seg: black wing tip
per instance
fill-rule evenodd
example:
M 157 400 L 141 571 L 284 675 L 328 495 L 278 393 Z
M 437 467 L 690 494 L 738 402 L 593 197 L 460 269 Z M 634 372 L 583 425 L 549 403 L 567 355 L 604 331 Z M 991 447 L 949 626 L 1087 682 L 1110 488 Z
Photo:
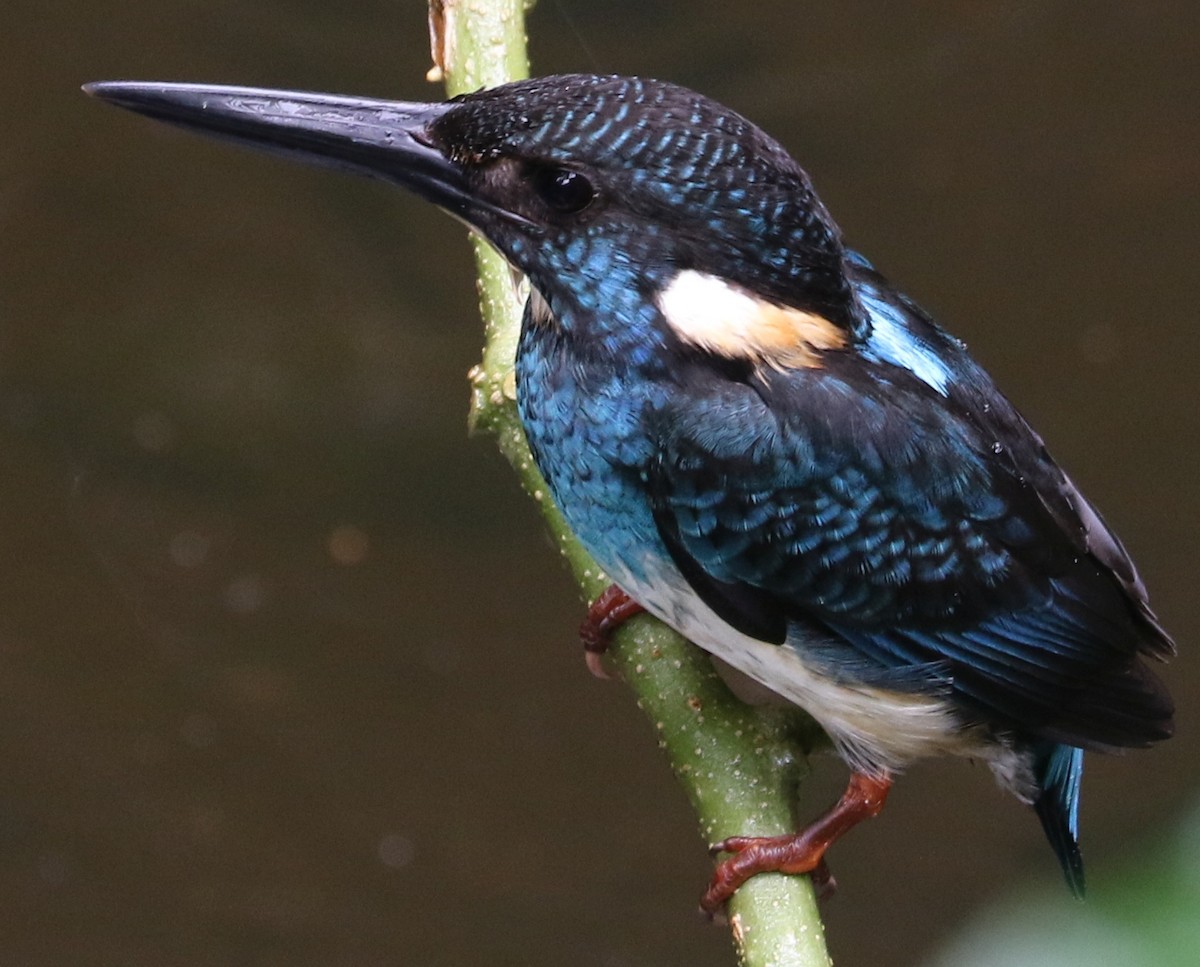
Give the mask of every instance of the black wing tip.
M 1144 654 L 1160 662 L 1166 662 L 1177 656 L 1177 647 L 1173 639 L 1147 604 L 1143 602 L 1139 605 L 1138 614 L 1144 624 L 1148 627 L 1150 634 L 1142 640 L 1140 650 Z

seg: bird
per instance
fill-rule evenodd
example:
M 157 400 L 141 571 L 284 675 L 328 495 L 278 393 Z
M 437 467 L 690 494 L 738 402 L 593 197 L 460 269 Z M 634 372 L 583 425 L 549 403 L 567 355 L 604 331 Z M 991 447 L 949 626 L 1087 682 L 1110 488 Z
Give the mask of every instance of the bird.
M 713 914 L 752 876 L 764 871 L 826 875 L 825 849 L 856 823 L 881 811 L 896 775 L 918 759 L 948 754 L 987 763 L 1002 787 L 1033 808 L 1073 893 L 1085 893 L 1077 819 L 1084 754 L 1148 746 L 1173 734 L 1173 700 L 1146 660 L 1165 661 L 1176 652 L 1122 543 L 967 349 L 847 243 L 805 172 L 783 146 L 742 115 L 686 87 L 647 78 L 570 73 L 523 80 L 432 103 L 217 85 L 122 81 L 87 84 L 89 94 L 152 118 L 399 185 L 441 208 L 487 238 L 529 283 L 515 364 L 518 411 L 534 459 L 572 530 L 615 584 L 588 610 L 586 645 L 598 653 L 614 625 L 642 609 L 815 719 L 851 771 L 846 791 L 830 810 L 794 836 L 728 838 L 701 905 Z

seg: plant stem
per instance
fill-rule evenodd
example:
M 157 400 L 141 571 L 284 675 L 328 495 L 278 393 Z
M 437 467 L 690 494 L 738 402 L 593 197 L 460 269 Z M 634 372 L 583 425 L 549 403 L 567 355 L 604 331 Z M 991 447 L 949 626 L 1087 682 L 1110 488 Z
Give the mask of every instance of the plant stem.
M 776 835 L 794 830 L 793 804 L 798 783 L 806 769 L 801 739 L 805 721 L 797 712 L 755 709 L 736 700 L 715 672 L 709 657 L 656 620 L 644 615 L 629 622 L 615 636 L 610 658 L 656 728 L 659 740 L 696 810 L 704 838 L 711 843 L 732 835 Z M 485 336 L 482 362 L 472 370 L 471 428 L 493 434 L 527 491 L 538 503 L 585 599 L 592 600 L 608 586 L 608 579 L 577 542 L 551 498 L 528 449 L 515 407 L 516 389 L 513 366 L 523 304 L 506 263 L 485 241 L 473 235 Z M 523 0 L 431 0 L 430 12 L 434 62 L 431 79 L 444 78 L 451 96 L 528 76 Z M 729 904 L 729 921 L 742 967 L 825 967 L 830 963 L 811 885 L 806 876 L 759 875 L 742 887 Z

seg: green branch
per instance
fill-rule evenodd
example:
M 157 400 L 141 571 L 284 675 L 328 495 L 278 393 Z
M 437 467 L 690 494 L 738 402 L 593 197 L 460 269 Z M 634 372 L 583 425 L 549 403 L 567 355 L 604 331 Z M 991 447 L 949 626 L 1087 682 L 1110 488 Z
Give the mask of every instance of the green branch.
M 638 617 L 617 632 L 611 659 L 658 731 L 659 740 L 696 811 L 704 837 L 711 843 L 732 835 L 776 835 L 794 830 L 795 789 L 806 768 L 800 736 L 804 720 L 794 711 L 752 709 L 731 695 L 705 654 L 652 617 Z M 473 235 L 486 340 L 481 364 L 472 371 L 471 428 L 493 434 L 529 494 L 540 504 L 548 525 L 587 600 L 595 599 L 608 585 L 608 579 L 573 537 L 532 461 L 516 411 L 513 367 L 523 299 L 515 292 L 508 264 L 481 239 Z M 430 20 L 434 62 L 430 80 L 443 79 L 451 96 L 528 76 L 523 0 L 431 0 Z M 729 919 L 740 962 L 745 967 L 819 967 L 830 963 L 809 878 L 762 874 L 743 886 L 729 904 Z

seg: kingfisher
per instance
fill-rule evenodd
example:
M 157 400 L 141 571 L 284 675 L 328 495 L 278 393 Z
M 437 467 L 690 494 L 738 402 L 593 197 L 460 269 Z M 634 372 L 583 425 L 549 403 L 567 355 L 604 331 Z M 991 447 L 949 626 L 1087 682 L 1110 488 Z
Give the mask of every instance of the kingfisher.
M 912 761 L 945 753 L 986 762 L 1004 788 L 1034 809 L 1073 892 L 1084 893 L 1077 814 L 1084 752 L 1148 746 L 1173 734 L 1173 701 L 1144 659 L 1167 660 L 1175 647 L 1149 606 L 1146 590 L 1122 544 L 966 348 L 849 246 L 801 167 L 780 144 L 738 113 L 684 87 L 645 78 L 572 74 L 521 81 L 431 104 L 259 88 L 121 81 L 87 85 L 89 94 L 153 118 L 400 185 L 449 212 L 488 239 L 529 283 L 515 366 L 519 414 L 536 462 L 577 537 L 615 583 L 588 611 L 586 646 L 600 652 L 613 625 L 647 610 L 734 669 L 805 710 L 822 726 L 852 773 L 844 795 L 829 811 L 794 836 L 729 838 L 701 906 L 713 913 L 750 877 L 762 871 L 825 874 L 824 852 L 846 829 L 881 810 L 895 776 Z

